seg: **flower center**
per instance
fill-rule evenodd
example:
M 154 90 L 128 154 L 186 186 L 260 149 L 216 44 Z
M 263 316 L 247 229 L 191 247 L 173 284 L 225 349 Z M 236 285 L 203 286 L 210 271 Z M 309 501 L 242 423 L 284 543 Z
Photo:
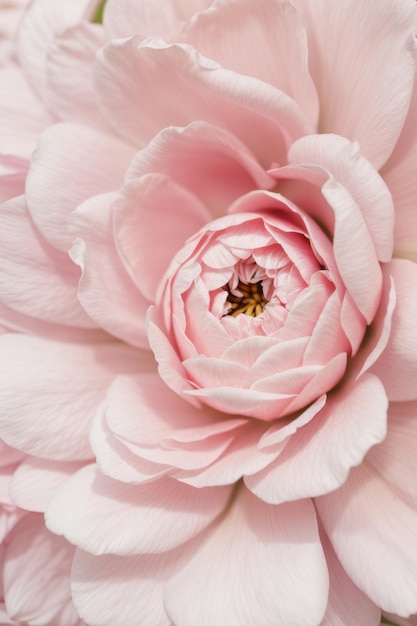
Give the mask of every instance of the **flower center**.
M 229 292 L 226 300 L 231 304 L 227 314 L 235 317 L 242 313 L 249 316 L 255 317 L 262 313 L 265 307 L 268 302 L 263 294 L 262 281 L 247 284 L 239 280 L 237 287 L 232 292 L 228 284 L 223 288 Z

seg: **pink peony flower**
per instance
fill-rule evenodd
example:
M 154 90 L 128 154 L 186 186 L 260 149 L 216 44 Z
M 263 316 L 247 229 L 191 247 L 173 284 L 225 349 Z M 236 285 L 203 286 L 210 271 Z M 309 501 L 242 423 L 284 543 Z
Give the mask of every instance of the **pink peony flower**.
M 1 55 L 0 79 L 5 87 L 1 110 L 0 315 L 2 354 L 0 433 L 4 467 L 0 506 L 2 525 L 0 611 L 2 623 L 35 626 L 254 626 L 379 626 L 382 615 L 401 626 L 416 624 L 417 604 L 417 459 L 417 213 L 415 209 L 417 145 L 416 39 L 417 11 L 414 0 L 382 0 L 378 3 L 322 0 L 106 0 L 32 0 Z

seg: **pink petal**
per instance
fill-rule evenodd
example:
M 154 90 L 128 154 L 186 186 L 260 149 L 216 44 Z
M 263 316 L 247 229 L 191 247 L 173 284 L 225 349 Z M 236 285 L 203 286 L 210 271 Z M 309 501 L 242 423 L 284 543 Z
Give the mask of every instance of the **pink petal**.
M 5 557 L 4 578 L 5 597 L 8 614 L 20 623 L 39 624 L 52 624 L 56 626 L 82 626 L 71 600 L 70 581 L 70 570 L 74 548 L 63 539 L 52 534 L 45 529 L 43 516 L 30 513 L 15 528 L 9 540 Z
M 87 621 L 89 626 L 102 626 L 107 623 L 113 626 L 128 626 L 136 624 L 139 616 L 143 626 L 171 626 L 172 622 L 167 616 L 164 608 L 163 591 L 165 582 L 179 566 L 183 547 L 165 553 L 128 556 L 105 555 L 95 556 L 80 550 L 76 550 L 72 572 L 72 580 L 71 584 L 74 603 L 80 615 Z
M 417 377 L 417 363 L 416 359 L 417 343 L 417 334 L 415 322 L 417 315 L 417 266 L 410 261 L 401 259 L 394 259 L 388 268 L 390 274 L 393 278 L 396 297 L 396 305 L 393 314 L 391 332 L 387 347 L 371 369 L 383 382 L 388 396 L 391 401 L 402 401 L 413 400 L 417 398 L 417 390 L 415 382 Z
M 2 85 L 2 92 L 0 106 L 0 124 L 1 150 L 2 154 L 10 154 L 29 161 L 37 141 L 39 134 L 55 120 L 45 108 L 28 83 L 21 68 L 13 63 L 2 64 L 0 71 L 0 81 Z
M 183 365 L 187 373 L 188 380 L 200 388 L 229 386 L 234 387 L 242 387 L 242 393 L 244 393 L 243 387 L 246 376 L 248 372 L 247 368 L 242 365 L 218 358 L 198 355 L 183 362 Z
M 117 337 L 137 347 L 148 348 L 149 344 L 146 336 L 145 325 L 146 312 L 150 303 L 138 291 L 123 267 L 116 248 L 113 233 L 113 212 L 114 194 L 105 194 L 88 199 L 78 207 L 73 217 L 74 227 L 79 237 L 74 242 L 70 255 L 73 261 L 80 266 L 82 272 L 78 289 L 78 298 L 84 309 L 97 325 Z
M 189 626 L 226 623 L 230 626 L 261 623 L 265 626 L 300 624 L 315 626 L 321 621 L 326 607 L 328 588 L 328 574 L 318 535 L 314 510 L 311 502 L 305 501 L 279 506 L 265 505 L 245 490 L 241 490 L 224 518 L 202 537 L 200 545 L 194 546 L 182 568 L 168 580 L 164 594 L 166 610 L 173 623 Z M 256 585 L 253 577 L 256 571 Z
M 254 389 L 244 389 L 222 386 L 211 388 L 203 388 L 184 391 L 184 395 L 200 398 L 204 398 L 204 402 L 216 410 L 234 414 L 246 415 L 267 421 L 274 419 L 284 411 L 289 404 L 289 400 L 293 398 L 295 394 L 291 394 L 259 391 Z
M 415 69 L 415 50 L 414 35 L 416 23 L 415 4 L 412 0 L 380 0 L 377 11 L 372 4 L 350 0 L 342 4 L 324 0 L 313 4 L 306 0 L 293 0 L 307 29 L 309 52 L 309 66 L 320 97 L 320 127 L 322 132 L 332 132 L 359 142 L 363 153 L 378 170 L 390 155 L 398 138 L 408 110 Z
M 340 353 L 334 357 L 320 370 L 316 374 L 305 386 L 300 392 L 286 407 L 286 413 L 289 414 L 292 412 L 298 411 L 306 406 L 312 401 L 333 389 L 343 378 L 346 371 L 347 361 L 347 357 L 346 353 Z
M 238 2 L 217 2 L 212 9 L 201 14 L 193 22 L 187 33 L 187 40 L 204 55 L 217 61 L 224 67 L 244 75 L 253 76 L 273 85 L 293 98 L 307 114 L 313 129 L 317 122 L 318 116 L 318 100 L 316 90 L 308 69 L 306 34 L 291 3 L 278 0 L 245 0 Z M 256 45 L 248 45 L 248 42 L 256 42 Z
M 265 424 L 261 423 L 249 423 L 241 428 L 236 430 L 234 439 L 220 456 L 208 466 L 194 470 L 178 470 L 173 473 L 176 479 L 188 484 L 199 488 L 204 487 L 234 484 L 245 475 L 258 472 L 271 462 L 276 453 L 263 453 L 258 448 L 259 441 L 265 429 Z
M 352 470 L 346 483 L 334 492 L 316 499 L 316 506 L 326 532 L 343 567 L 354 583 L 378 606 L 387 611 L 404 615 L 417 612 L 417 550 L 416 539 L 417 509 L 398 490 L 393 488 L 367 462 Z
M 25 455 L 19 451 L 9 446 L 4 442 L 0 440 L 0 468 L 8 467 L 6 466 L 12 465 L 22 460 Z
M 366 339 L 360 347 L 352 365 L 352 371 L 358 372 L 356 377 L 358 377 L 375 363 L 386 347 L 390 337 L 392 325 L 392 318 L 396 305 L 396 297 L 394 281 L 390 273 L 390 264 L 383 265 L 383 289 L 379 308 L 371 326 L 367 327 Z
M 329 178 L 322 188 L 322 193 L 335 213 L 335 220 L 333 242 L 335 259 L 342 278 L 356 305 L 369 324 L 377 312 L 382 285 L 382 277 L 380 267 L 371 238 L 362 214 L 360 208 L 341 184 L 333 178 Z
M 126 269 L 145 297 L 150 301 L 154 301 L 158 285 L 176 252 L 181 249 L 187 238 L 200 229 L 210 218 L 210 214 L 201 202 L 187 190 L 174 182 L 164 175 L 150 174 L 131 182 L 123 188 L 121 195 L 115 205 L 114 225 L 116 242 Z
M 72 28 L 68 29 L 58 36 L 49 50 L 46 62 L 46 67 L 49 103 L 53 111 L 62 120 L 79 122 L 101 127 L 105 126 L 104 120 L 102 120 L 95 96 L 93 74 L 93 63 L 97 50 L 106 42 L 101 25 L 83 22 Z
M 36 225 L 48 241 L 65 252 L 69 249 L 74 238 L 74 232 L 70 228 L 70 214 L 84 200 L 99 193 L 116 190 L 122 185 L 124 175 L 131 157 L 131 150 L 122 143 L 114 138 L 90 127 L 68 122 L 55 125 L 47 129 L 40 138 L 38 148 L 32 159 L 26 185 L 26 197 L 30 213 Z
M 201 122 L 193 122 L 184 128 L 170 127 L 164 129 L 142 150 L 136 154 L 127 173 L 127 179 L 139 177 L 147 173 L 158 172 L 168 175 L 176 182 L 193 192 L 211 211 L 212 217 L 224 214 L 233 200 L 255 188 L 269 188 L 275 182 L 258 163 L 249 149 L 233 135 L 223 129 Z
M 320 532 L 320 536 L 322 545 L 324 549 L 329 570 L 330 584 L 329 599 L 324 619 L 319 626 L 350 626 L 351 624 L 357 626 L 380 626 L 381 614 L 380 609 L 361 592 L 353 583 L 347 575 L 340 563 L 329 541 L 324 532 Z
M 297 430 L 310 422 L 321 410 L 326 405 L 328 395 L 324 394 L 302 411 L 296 417 L 288 416 L 284 419 L 275 422 L 263 435 L 259 441 L 258 446 L 259 451 L 264 452 L 270 452 L 275 454 L 274 460 L 281 452 L 287 443 L 287 441 Z
M 0 202 L 1 204 L 12 198 L 23 195 L 25 191 L 25 181 L 29 164 L 24 159 L 17 157 L 0 155 Z
M 78 271 L 69 258 L 42 239 L 37 232 L 27 211 L 24 196 L 13 199 L 2 205 L 0 213 L 0 261 L 1 265 L 0 282 L 3 303 L 17 312 L 48 322 L 86 328 L 94 328 L 95 324 L 86 314 L 78 302 L 76 293 L 78 278 Z
M 252 368 L 256 364 L 262 366 L 263 360 L 268 361 L 271 354 L 271 365 L 277 367 L 275 352 L 279 353 L 280 357 L 287 358 L 292 358 L 295 352 L 302 351 L 303 346 L 305 346 L 307 342 L 306 338 L 297 339 L 295 344 L 288 342 L 286 343 L 291 345 L 291 350 L 285 351 L 285 344 L 277 344 L 276 338 L 263 336 L 252 336 L 239 341 L 235 341 L 222 355 L 223 359 L 240 364 L 248 368 Z
M 417 263 L 417 215 L 415 209 L 415 200 L 417 192 L 417 179 L 415 173 L 417 158 L 417 80 L 415 79 L 413 92 L 411 96 L 409 112 L 399 139 L 391 156 L 381 172 L 391 192 L 395 207 L 395 226 L 394 230 L 395 256 L 409 258 Z
M 141 485 L 130 485 L 110 479 L 99 472 L 94 465 L 88 465 L 72 476 L 54 497 L 45 514 L 47 526 L 57 534 L 62 534 L 72 543 L 93 554 L 103 554 L 110 553 L 122 555 L 162 552 L 175 548 L 193 537 L 206 527 L 220 514 L 227 504 L 231 491 L 229 487 L 218 487 L 214 489 L 196 489 L 166 477 Z
M 96 328 L 92 329 L 87 329 L 72 327 L 40 320 L 24 314 L 18 313 L 0 302 L 0 321 L 6 332 L 17 332 L 45 337 L 78 343 L 104 341 L 108 340 L 108 335 L 102 330 Z
M 14 473 L 10 489 L 11 495 L 16 505 L 29 511 L 40 512 L 44 512 L 49 502 L 57 490 L 64 481 L 84 465 L 79 462 L 60 462 L 41 459 L 34 457 L 29 457 L 22 462 Z
M 195 13 L 205 10 L 211 4 L 213 0 L 183 0 L 179 3 L 175 0 L 143 0 L 139 3 L 134 0 L 107 0 L 104 14 L 103 23 L 110 39 L 127 37 L 137 33 L 146 36 L 157 35 L 167 40 L 176 35 L 183 22 L 190 20 Z
M 117 374 L 137 370 L 138 352 L 116 344 L 74 344 L 15 334 L 1 336 L 3 360 L 0 392 L 3 409 L 0 415 L 0 435 L 6 443 L 29 454 L 53 460 L 75 460 L 90 459 L 92 455 L 89 443 L 89 433 L 92 420 L 103 401 L 110 382 Z M 22 388 L 22 379 L 26 384 Z
M 158 311 L 155 307 L 151 307 L 148 312 L 147 332 L 150 345 L 155 358 L 158 364 L 158 371 L 161 378 L 171 390 L 180 395 L 184 392 L 192 389 L 191 385 L 186 381 L 185 372 L 177 353 L 164 333 L 159 326 Z M 189 401 L 197 407 L 201 407 L 201 402 L 190 397 Z
M 325 304 L 312 333 L 310 340 L 304 354 L 304 364 L 311 364 L 315 363 L 323 365 L 340 353 L 350 353 L 350 345 L 345 334 L 340 327 L 341 325 L 341 306 L 340 297 L 337 292 L 333 292 Z
M 118 378 L 111 387 L 108 396 L 106 412 L 107 422 L 110 429 L 128 449 L 137 454 L 140 460 L 145 459 L 155 464 L 194 470 L 208 465 L 220 456 L 234 437 L 233 430 L 245 422 L 239 419 L 220 421 L 218 415 L 209 409 L 199 411 L 180 397 L 173 394 L 163 383 L 157 375 L 144 374 L 136 378 Z
M 335 179 L 344 186 L 361 210 L 380 261 L 390 261 L 393 247 L 394 207 L 390 191 L 383 180 L 367 159 L 362 155 L 358 144 L 336 135 L 326 135 L 322 134 L 300 138 L 291 148 L 289 154 L 289 161 L 298 164 L 318 165 L 328 170 Z
M 367 461 L 396 491 L 400 492 L 402 497 L 417 506 L 417 492 L 414 478 L 417 471 L 417 460 L 415 452 L 417 445 L 417 401 L 411 402 L 390 403 L 388 417 L 388 433 L 383 445 L 374 447 L 367 456 Z
M 275 461 L 257 474 L 245 478 L 245 482 L 249 489 L 264 501 L 275 504 L 323 494 L 332 491 L 344 483 L 351 468 L 359 464 L 371 447 L 383 440 L 386 434 L 387 410 L 387 402 L 382 385 L 376 377 L 365 374 L 359 381 L 344 384 L 341 389 L 329 395 L 326 405 L 313 419 L 293 434 L 284 449 Z
M 31 3 L 20 25 L 17 40 L 17 49 L 19 61 L 33 86 L 41 96 L 45 97 L 47 84 L 46 71 L 46 60 L 48 51 L 57 34 L 75 25 L 92 12 L 90 8 L 93 4 L 92 0 L 75 0 L 60 6 L 53 0 L 39 0 Z
M 106 411 L 107 423 L 111 431 L 125 441 L 129 441 L 145 447 L 159 446 L 160 442 L 177 431 L 199 426 L 200 427 L 211 425 L 215 428 L 219 421 L 219 415 L 207 409 L 201 411 L 170 390 L 156 373 L 150 372 L 134 377 L 118 377 L 110 387 L 106 404 Z
M 119 481 L 134 484 L 138 484 L 154 480 L 168 473 L 171 469 L 170 466 L 157 464 L 141 458 L 134 452 L 129 449 L 110 429 L 106 421 L 105 416 L 102 416 L 94 421 L 90 434 L 90 441 L 93 452 L 96 457 L 96 462 L 101 472 L 106 475 Z
M 162 42 L 148 42 L 141 45 L 137 37 L 127 40 L 109 43 L 99 54 L 96 66 L 98 95 L 105 114 L 116 130 L 129 141 L 140 146 L 147 144 L 161 129 L 171 125 L 186 126 L 191 122 L 199 120 L 222 127 L 236 136 L 252 150 L 262 164 L 268 166 L 274 161 L 285 162 L 288 138 L 295 139 L 308 131 L 308 126 L 295 102 L 275 88 L 254 78 L 242 76 L 222 68 L 215 62 L 201 56 L 187 45 L 167 45 Z M 126 110 L 126 103 L 136 103 L 130 107 Z M 139 106 L 142 115 L 136 115 Z M 110 82 L 112 89 L 107 89 Z

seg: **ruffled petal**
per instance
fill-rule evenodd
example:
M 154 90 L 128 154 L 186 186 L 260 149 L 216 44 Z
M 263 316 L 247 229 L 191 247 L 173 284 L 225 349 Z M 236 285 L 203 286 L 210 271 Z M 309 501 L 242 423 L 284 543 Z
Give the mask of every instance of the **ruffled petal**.
M 83 201 L 96 194 L 117 190 L 121 185 L 132 154 L 130 149 L 120 141 L 91 127 L 68 122 L 55 125 L 47 129 L 40 138 L 38 148 L 34 154 L 26 183 L 26 198 L 31 215 L 36 225 L 47 240 L 60 249 L 67 252 L 75 236 L 70 227 L 70 214 Z
M 94 465 L 88 465 L 72 476 L 53 498 L 45 513 L 46 525 L 55 533 L 64 535 L 68 540 L 84 550 L 94 554 L 116 554 L 129 556 L 133 554 L 166 552 L 189 540 L 210 524 L 225 509 L 231 494 L 231 487 L 197 489 L 165 477 L 143 485 L 130 485 L 116 481 L 103 475 Z
M 111 380 L 119 373 L 136 371 L 140 364 L 140 353 L 125 346 L 110 344 L 81 344 L 67 343 L 16 334 L 11 334 L 0 337 L 3 359 L 0 393 L 3 409 L 0 415 L 0 435 L 6 443 L 29 454 L 53 460 L 75 460 L 90 459 L 92 455 L 89 440 L 89 433 L 93 417 L 100 408 Z
M 358 381 L 349 383 L 345 382 L 339 390 L 330 395 L 324 408 L 308 423 L 290 437 L 286 446 L 276 460 L 260 472 L 244 479 L 249 489 L 264 501 L 275 504 L 318 495 L 332 491 L 344 483 L 351 468 L 359 464 L 372 446 L 382 441 L 386 434 L 387 410 L 387 401 L 382 384 L 375 376 L 365 375 Z
M 377 446 L 370 451 L 366 459 L 381 476 L 397 491 L 410 502 L 417 506 L 417 494 L 414 477 L 417 471 L 417 460 L 415 452 L 417 448 L 417 401 L 411 402 L 390 403 L 388 425 L 388 433 L 383 445 Z
M 140 34 L 145 37 L 156 35 L 170 41 L 178 33 L 183 22 L 189 21 L 196 12 L 203 11 L 211 5 L 212 0 L 174 0 L 142 0 L 138 2 L 134 0 L 107 0 L 103 18 L 103 24 L 110 39 L 127 37 L 136 34 Z
M 150 142 L 148 146 L 136 154 L 126 175 L 127 179 L 134 179 L 148 173 L 159 172 L 166 175 L 190 191 L 210 209 L 207 220 L 223 215 L 234 200 L 255 188 L 271 188 L 275 182 L 259 164 L 247 146 L 226 130 L 201 122 L 193 122 L 184 128 L 170 127 L 163 130 Z
M 51 108 L 58 117 L 63 120 L 84 123 L 94 127 L 106 127 L 97 103 L 95 95 L 93 73 L 93 63 L 97 50 L 104 45 L 105 39 L 102 27 L 96 24 L 83 22 L 65 31 L 56 38 L 48 53 L 46 64 L 48 91 L 48 100 Z
M 382 380 L 390 401 L 405 401 L 417 399 L 417 388 L 415 382 L 417 378 L 417 331 L 415 323 L 417 316 L 417 265 L 406 259 L 394 259 L 387 269 L 389 273 L 393 278 L 396 297 L 396 304 L 392 318 L 391 331 L 387 346 L 378 360 L 370 370 Z
M 395 207 L 395 226 L 394 230 L 395 256 L 409 258 L 417 263 L 417 213 L 415 209 L 415 199 L 417 195 L 417 178 L 415 174 L 417 163 L 417 79 L 415 79 L 413 92 L 411 98 L 409 112 L 399 139 L 391 156 L 381 172 L 391 192 Z
M 417 542 L 415 529 L 417 524 L 417 507 L 397 489 L 393 488 L 372 466 L 365 462 L 359 467 L 352 470 L 346 483 L 334 492 L 316 499 L 315 503 L 326 532 L 343 567 L 355 584 L 378 606 L 384 610 L 406 616 L 417 611 Z
M 278 506 L 267 505 L 258 500 L 246 490 L 242 490 L 237 495 L 232 506 L 224 518 L 202 537 L 200 544 L 192 547 L 183 567 L 167 582 L 164 594 L 165 608 L 173 623 L 187 626 L 220 624 L 226 623 L 230 626 L 240 626 L 244 624 L 257 624 L 262 615 L 262 626 L 275 626 L 279 624 L 303 626 L 315 626 L 321 622 L 327 602 L 328 580 L 327 569 L 318 534 L 314 509 L 310 501 L 304 501 Z
M 356 626 L 380 626 L 381 614 L 381 610 L 358 589 L 347 575 L 340 563 L 329 541 L 324 532 L 320 533 L 322 545 L 324 549 L 329 570 L 330 583 L 329 598 L 325 616 L 319 626 L 350 626 L 354 624 Z
M 35 228 L 26 207 L 25 198 L 21 196 L 13 199 L 2 205 L 0 213 L 0 286 L 3 304 L 21 314 L 27 315 L 47 322 L 85 328 L 95 328 L 95 324 L 82 309 L 77 299 L 78 271 L 67 255 L 56 249 L 41 238 Z
M 160 281 L 176 252 L 181 249 L 187 238 L 202 227 L 210 218 L 210 214 L 201 202 L 186 189 L 178 185 L 165 175 L 149 174 L 131 182 L 123 188 L 121 195 L 115 204 L 114 221 L 114 235 L 120 255 L 129 274 L 145 297 L 151 302 L 155 301 L 156 292 Z
M 55 120 L 45 108 L 28 83 L 22 69 L 13 63 L 6 63 L 0 69 L 0 80 L 2 87 L 0 106 L 0 152 L 24 159 L 29 159 L 35 147 L 39 134 Z
M 188 45 L 168 45 L 161 41 L 149 40 L 141 45 L 137 37 L 127 40 L 111 42 L 98 53 L 96 69 L 96 81 L 100 103 L 107 118 L 115 129 L 128 141 L 139 147 L 146 145 L 161 129 L 171 125 L 185 126 L 194 121 L 199 120 L 221 127 L 235 135 L 249 147 L 264 166 L 269 167 L 272 162 L 285 162 L 289 142 L 311 130 L 297 104 L 288 96 L 270 85 L 251 77 L 246 77 L 222 68 L 215 62 L 201 56 Z M 136 103 L 128 108 L 125 103 Z
M 325 168 L 335 179 L 345 187 L 358 206 L 364 218 L 380 261 L 386 262 L 391 260 L 393 245 L 394 207 L 390 191 L 384 181 L 370 163 L 360 152 L 359 145 L 337 135 L 315 135 L 299 139 L 291 148 L 289 152 L 289 161 L 296 164 L 318 165 Z
M 183 551 L 182 547 L 160 554 L 150 554 L 120 557 L 115 555 L 95 556 L 81 550 L 76 551 L 73 565 L 71 586 L 74 603 L 80 615 L 85 619 L 89 626 L 102 626 L 107 623 L 113 626 L 126 626 L 136 624 L 140 615 L 140 626 L 171 626 L 172 622 L 166 614 L 163 601 L 163 591 L 166 580 L 178 569 Z
M 217 61 L 224 67 L 244 75 L 253 76 L 275 86 L 293 98 L 301 107 L 309 119 L 313 127 L 317 124 L 318 114 L 318 100 L 316 90 L 308 69 L 306 33 L 292 4 L 284 0 L 241 0 L 237 1 L 223 0 L 215 3 L 211 10 L 199 14 L 187 31 L 187 40 L 204 55 Z M 248 45 L 248 42 L 256 42 L 256 45 Z
M 19 61 L 33 86 L 41 97 L 45 98 L 47 93 L 46 61 L 49 48 L 58 33 L 74 26 L 85 17 L 89 18 L 98 0 L 73 0 L 68 3 L 58 3 L 54 0 L 38 0 L 31 3 L 20 24 L 17 39 L 17 49 Z
M 9 538 L 5 557 L 4 578 L 5 599 L 8 614 L 20 623 L 39 624 L 54 624 L 54 626 L 81 626 L 82 623 L 72 604 L 70 586 L 70 571 L 74 548 L 63 539 L 52 534 L 45 529 L 43 516 L 30 513 L 15 528 Z
M 73 217 L 73 224 L 79 238 L 75 240 L 70 252 L 71 259 L 80 267 L 82 272 L 78 289 L 78 297 L 84 309 L 97 325 L 115 336 L 134 346 L 147 349 L 149 345 L 145 329 L 145 316 L 150 303 L 143 297 L 129 277 L 122 264 L 116 248 L 113 232 L 113 205 L 116 194 L 105 194 L 85 200 L 77 209 Z
M 378 9 L 371 3 L 348 0 L 341 3 L 325 0 L 312 3 L 308 0 L 293 0 L 307 30 L 310 68 L 320 98 L 320 132 L 333 132 L 359 142 L 363 154 L 378 169 L 386 162 L 396 143 L 407 115 L 416 66 L 416 46 L 414 36 L 416 25 L 415 4 L 413 0 L 381 0 L 378 4 Z
M 51 461 L 34 457 L 28 457 L 22 461 L 14 473 L 10 488 L 10 493 L 13 500 L 17 506 L 29 511 L 40 512 L 44 512 L 50 500 L 53 496 L 55 492 L 65 480 L 82 467 L 82 463 L 77 461 L 69 462 L 63 462 Z

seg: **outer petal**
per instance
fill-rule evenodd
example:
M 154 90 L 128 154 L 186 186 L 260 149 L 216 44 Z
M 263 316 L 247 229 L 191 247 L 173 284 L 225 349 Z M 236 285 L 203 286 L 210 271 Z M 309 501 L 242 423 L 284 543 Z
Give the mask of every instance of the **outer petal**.
M 21 463 L 14 473 L 10 489 L 11 496 L 17 506 L 29 511 L 40 512 L 44 511 L 54 493 L 64 481 L 84 465 L 80 462 L 62 462 L 50 461 L 33 457 L 28 457 Z
M 210 524 L 224 509 L 231 494 L 231 487 L 195 489 L 166 477 L 143 485 L 128 485 L 106 477 L 93 465 L 89 465 L 70 478 L 53 499 L 46 512 L 45 517 L 48 528 L 58 534 L 62 534 L 72 543 L 93 554 L 114 554 L 125 555 L 166 552 L 189 540 Z
M 415 71 L 415 41 L 416 13 L 414 0 L 381 0 L 376 11 L 374 4 L 352 0 L 339 3 L 328 0 L 322 0 L 312 3 L 307 0 L 293 0 L 307 29 L 311 72 L 320 97 L 320 131 L 333 132 L 359 142 L 362 152 L 378 170 L 385 163 L 396 143 L 407 114 Z
M 25 181 L 29 164 L 25 159 L 18 157 L 0 155 L 0 203 L 3 203 L 12 198 L 23 195 L 25 190 Z
M 245 482 L 249 489 L 265 501 L 276 504 L 287 501 L 319 495 L 336 489 L 346 480 L 349 470 L 360 463 L 370 447 L 382 441 L 386 434 L 387 402 L 383 386 L 375 376 L 365 375 L 358 381 L 342 385 L 341 389 L 330 394 L 326 405 L 316 417 L 292 435 L 283 451 L 276 460 L 259 473 L 245 478 Z
M 210 209 L 209 219 L 225 214 L 228 207 L 235 199 L 256 188 L 270 188 L 276 183 L 258 163 L 249 149 L 233 135 L 220 128 L 202 122 L 193 122 L 184 128 L 170 127 L 163 130 L 150 142 L 148 146 L 136 154 L 126 175 L 128 179 L 135 178 L 148 173 L 157 172 L 165 174 L 190 191 Z
M 399 139 L 393 153 L 381 172 L 392 194 L 396 211 L 394 236 L 395 246 L 395 256 L 410 258 L 417 263 L 417 213 L 415 209 L 415 199 L 417 195 L 417 179 L 415 175 L 417 160 L 417 82 L 415 78 L 408 115 Z
M 79 618 L 71 601 L 70 582 L 69 576 L 74 548 L 64 540 L 48 532 L 45 528 L 42 515 L 31 514 L 26 516 L 15 528 L 9 540 L 5 557 L 4 582 L 6 607 L 9 615 L 20 623 L 39 624 L 52 624 L 56 626 L 81 626 L 82 622 Z
M 172 469 L 169 466 L 159 465 L 141 458 L 118 438 L 109 428 L 104 416 L 100 416 L 93 424 L 90 436 L 91 445 L 96 458 L 97 465 L 102 473 L 117 480 L 131 484 L 138 484 L 151 481 L 164 475 Z
M 234 437 L 234 430 L 244 423 L 244 420 L 236 419 L 223 420 L 217 413 L 206 408 L 200 412 L 170 391 L 155 373 L 134 378 L 120 377 L 112 384 L 108 394 L 106 412 L 107 424 L 111 432 L 127 447 L 139 457 L 139 468 L 143 458 L 155 464 L 194 470 L 208 465 L 220 456 Z
M 0 213 L 0 286 L 2 302 L 15 311 L 48 322 L 92 329 L 96 325 L 81 308 L 76 296 L 77 270 L 68 257 L 44 241 L 37 232 L 27 211 L 24 196 L 13 199 L 2 205 Z
M 320 626 L 350 626 L 354 624 L 356 626 L 380 626 L 381 613 L 380 609 L 359 590 L 353 583 L 346 573 L 338 560 L 330 543 L 324 532 L 320 533 L 321 540 L 326 556 L 327 563 L 329 568 L 330 584 L 329 600 L 325 616 Z
M 79 284 L 78 296 L 82 306 L 97 325 L 117 337 L 137 347 L 147 348 L 149 344 L 145 332 L 145 316 L 150 303 L 138 291 L 123 267 L 116 248 L 113 232 L 113 204 L 116 194 L 104 194 L 87 200 L 78 207 L 73 217 L 74 228 L 80 238 L 75 240 L 70 252 L 71 259 L 81 268 L 82 274 Z
M 0 107 L 0 153 L 13 155 L 25 159 L 29 159 L 32 152 L 36 146 L 36 142 L 40 132 L 54 121 L 52 115 L 47 111 L 29 85 L 23 72 L 18 66 L 12 63 L 3 64 L 0 70 L 0 80 L 2 88 Z
M 112 344 L 72 344 L 16 334 L 11 334 L 0 337 L 3 359 L 0 392 L 3 409 L 0 416 L 0 436 L 10 445 L 30 454 L 53 460 L 65 459 L 70 460 L 88 459 L 92 456 L 88 438 L 92 419 L 100 407 L 110 382 L 117 374 L 134 370 L 140 367 L 141 354 L 126 347 Z
M 127 37 L 136 34 L 147 36 L 159 35 L 168 41 L 177 34 L 183 22 L 190 20 L 194 14 L 209 7 L 213 0 L 182 0 L 178 2 L 174 0 L 142 0 L 138 2 L 134 0 L 107 0 L 104 14 L 103 23 L 110 39 Z
M 417 491 L 414 478 L 417 471 L 417 458 L 415 452 L 417 448 L 417 401 L 412 402 L 390 403 L 388 426 L 388 435 L 383 445 L 373 448 L 366 459 L 378 473 L 397 491 L 410 502 L 417 506 Z
M 46 59 L 49 47 L 56 35 L 64 30 L 73 26 L 92 13 L 93 7 L 98 0 L 74 0 L 68 3 L 58 3 L 54 0 L 37 0 L 31 3 L 20 25 L 17 41 L 17 47 L 19 60 L 35 89 L 44 97 L 47 92 L 46 65 Z
M 344 569 L 356 585 L 378 606 L 384 610 L 406 616 L 417 611 L 417 545 L 416 541 L 417 509 L 415 504 L 409 502 L 399 490 L 391 487 L 370 465 L 363 463 L 360 467 L 352 470 L 346 483 L 335 492 L 316 499 L 316 506 L 327 534 Z
M 372 240 L 359 207 L 346 190 L 332 177 L 322 188 L 322 193 L 335 213 L 335 221 L 333 241 L 335 259 L 340 273 L 351 296 L 357 307 L 368 323 L 372 322 L 378 308 L 382 285 L 382 275 Z
M 185 626 L 224 624 L 235 626 L 250 624 L 298 626 L 317 625 L 322 618 L 327 601 L 328 585 L 328 575 L 318 535 L 314 510 L 310 502 L 305 501 L 279 506 L 270 506 L 259 501 L 244 489 L 239 493 L 223 520 L 206 533 L 199 546 L 192 546 L 186 564 L 168 582 L 164 593 L 166 610 L 173 623 Z
M 181 547 L 162 554 L 149 554 L 126 557 L 112 555 L 94 556 L 80 550 L 76 551 L 72 573 L 72 591 L 74 603 L 81 616 L 88 622 L 89 626 L 126 626 L 136 624 L 140 615 L 140 626 L 171 626 L 172 622 L 165 613 L 163 601 L 163 590 L 166 579 L 178 569 L 183 549 Z
M 57 37 L 49 50 L 46 65 L 48 88 L 48 99 L 52 109 L 60 119 L 84 123 L 94 126 L 106 126 L 102 118 L 95 98 L 93 74 L 93 62 L 97 51 L 105 42 L 103 30 L 100 25 L 83 22 L 75 27 L 65 31 Z
M 116 191 L 122 184 L 124 175 L 131 157 L 131 150 L 118 140 L 93 128 L 73 123 L 63 123 L 48 128 L 39 140 L 39 146 L 33 157 L 26 184 L 26 197 L 30 213 L 37 226 L 48 241 L 65 252 L 69 249 L 75 236 L 70 227 L 70 213 L 75 210 L 80 203 L 91 196 L 108 191 Z
M 289 154 L 289 162 L 311 165 L 318 165 L 323 167 L 333 175 L 335 179 L 345 187 L 359 207 L 367 226 L 380 261 L 390 261 L 392 255 L 394 218 L 394 206 L 390 191 L 381 177 L 368 161 L 361 155 L 358 144 L 349 141 L 343 137 L 323 134 L 300 138 L 291 148 Z
M 312 125 L 316 125 L 318 117 L 318 100 L 316 91 L 308 69 L 306 34 L 292 5 L 286 0 L 223 0 L 215 3 L 212 9 L 197 16 L 187 33 L 187 40 L 204 55 L 217 61 L 224 67 L 245 75 L 253 76 L 273 85 L 292 97 L 306 113 Z
M 163 174 L 145 175 L 138 180 L 132 182 L 123 188 L 122 193 L 115 205 L 114 226 L 116 242 L 122 259 L 129 274 L 149 302 L 154 301 L 159 282 L 176 252 L 182 247 L 188 237 L 201 228 L 210 218 L 210 214 L 201 202 L 187 190 L 173 182 Z
M 204 121 L 223 128 L 232 133 L 250 148 L 264 166 L 269 167 L 273 161 L 285 162 L 288 143 L 311 130 L 297 104 L 289 97 L 272 86 L 254 78 L 242 76 L 220 67 L 217 63 L 201 56 L 188 45 L 167 45 L 159 41 L 150 40 L 141 45 L 137 37 L 128 40 L 111 42 L 99 52 L 96 70 L 98 95 L 105 114 L 112 125 L 124 138 L 138 146 L 146 145 L 162 128 L 173 125 L 184 126 L 195 120 Z M 135 103 L 135 106 L 126 107 L 126 103 Z M 110 82 L 112 89 L 107 89 Z M 139 107 L 141 114 L 136 114 Z
M 415 322 L 417 315 L 417 265 L 405 259 L 394 259 L 389 267 L 389 272 L 393 278 L 397 302 L 393 314 L 391 332 L 387 347 L 371 369 L 383 382 L 389 399 L 393 401 L 405 401 L 417 399 L 416 379 L 417 375 L 417 333 Z

